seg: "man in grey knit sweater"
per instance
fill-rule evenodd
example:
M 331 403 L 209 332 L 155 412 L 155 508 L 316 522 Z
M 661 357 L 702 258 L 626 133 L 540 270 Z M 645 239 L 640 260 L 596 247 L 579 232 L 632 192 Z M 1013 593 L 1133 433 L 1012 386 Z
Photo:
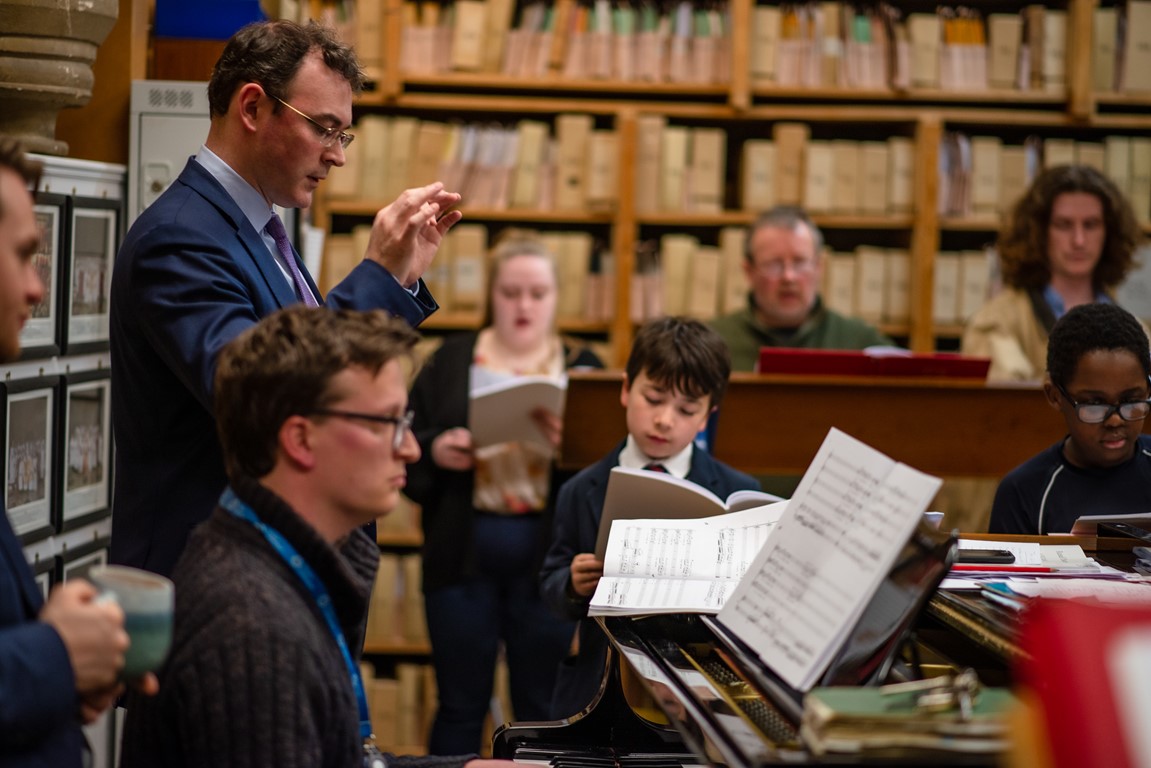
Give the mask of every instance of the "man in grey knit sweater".
M 212 516 L 194 531 L 172 577 L 177 587 L 173 650 L 160 673 L 160 694 L 130 699 L 123 741 L 122 768 L 170 766 L 297 766 L 305 768 L 377 765 L 365 756 L 370 740 L 357 672 L 370 592 L 378 565 L 378 548 L 360 527 L 391 510 L 406 482 L 406 465 L 418 459 L 420 450 L 410 430 L 406 385 L 416 333 L 380 311 L 363 313 L 298 306 L 273 314 L 228 345 L 220 356 L 215 383 L 215 412 L 230 482 Z M 387 766 L 488 768 L 504 761 L 477 760 L 472 757 L 385 757 Z

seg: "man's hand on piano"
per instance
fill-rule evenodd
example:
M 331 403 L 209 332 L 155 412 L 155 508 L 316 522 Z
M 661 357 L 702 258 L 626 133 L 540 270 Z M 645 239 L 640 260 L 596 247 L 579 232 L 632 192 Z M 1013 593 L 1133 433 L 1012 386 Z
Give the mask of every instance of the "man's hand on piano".
M 594 592 L 603 573 L 603 562 L 592 553 L 580 553 L 573 558 L 570 568 L 572 589 L 575 594 L 584 597 L 590 597 Z
M 489 759 L 473 759 L 464 764 L 464 768 L 512 768 L 513 766 L 526 765 L 525 763 L 518 763 L 511 760 Z

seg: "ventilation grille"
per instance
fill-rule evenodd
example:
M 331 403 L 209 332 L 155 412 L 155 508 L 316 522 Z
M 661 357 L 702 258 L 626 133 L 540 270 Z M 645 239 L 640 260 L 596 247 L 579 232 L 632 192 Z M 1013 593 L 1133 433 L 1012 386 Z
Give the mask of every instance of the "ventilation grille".
M 153 81 L 145 83 L 139 81 L 133 85 L 133 111 L 140 112 L 207 115 L 206 83 L 192 83 Z

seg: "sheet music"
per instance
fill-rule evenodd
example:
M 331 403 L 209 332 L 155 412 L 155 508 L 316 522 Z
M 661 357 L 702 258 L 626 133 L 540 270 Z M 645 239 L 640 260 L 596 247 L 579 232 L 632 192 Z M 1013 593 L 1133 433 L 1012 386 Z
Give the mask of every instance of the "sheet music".
M 787 506 L 787 501 L 773 504 L 711 517 L 680 520 L 652 519 L 619 520 L 612 527 L 604 560 L 604 573 L 589 606 L 589 615 L 653 613 L 675 611 L 718 612 L 765 543 Z
M 940 486 L 941 481 L 897 462 L 833 427 L 804 476 L 778 526 L 717 618 L 757 652 L 763 661 L 793 687 L 805 691 L 812 687 L 861 614 Z

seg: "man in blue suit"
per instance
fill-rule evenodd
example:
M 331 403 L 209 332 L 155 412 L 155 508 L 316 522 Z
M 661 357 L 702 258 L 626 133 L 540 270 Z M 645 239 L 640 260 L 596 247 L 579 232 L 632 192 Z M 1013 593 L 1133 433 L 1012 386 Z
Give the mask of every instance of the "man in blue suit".
M 95 603 L 96 590 L 86 581 L 73 580 L 55 589 L 46 603 L 25 560 L 21 545 L 6 515 L 0 512 L 0 763 L 7 768 L 79 768 L 84 747 L 81 722 L 90 722 L 109 706 L 120 689 L 116 681 L 128 643 L 122 610 L 113 602 Z M 41 240 L 28 187 L 37 185 L 41 168 L 27 159 L 15 140 L 0 137 L 0 360 L 11 360 L 19 354 L 19 334 L 33 306 L 43 298 L 44 288 L 32 261 Z M 156 677 L 150 676 L 140 689 L 155 693 Z
M 375 216 L 365 259 L 324 299 L 286 238 L 273 206 L 305 208 L 331 167 L 344 165 L 354 95 L 364 82 L 353 52 L 323 27 L 273 20 L 247 26 L 231 38 L 217 63 L 208 86 L 211 123 L 206 143 L 171 186 L 130 228 L 113 270 L 111 304 L 112 414 L 116 453 L 111 560 L 169 575 L 192 528 L 208 517 L 227 481 L 212 415 L 212 382 L 219 350 L 267 314 L 297 302 L 355 309 L 384 308 L 415 326 L 438 307 L 421 280 L 447 230 L 461 218 L 449 209 L 461 199 L 438 183 L 405 192 Z

